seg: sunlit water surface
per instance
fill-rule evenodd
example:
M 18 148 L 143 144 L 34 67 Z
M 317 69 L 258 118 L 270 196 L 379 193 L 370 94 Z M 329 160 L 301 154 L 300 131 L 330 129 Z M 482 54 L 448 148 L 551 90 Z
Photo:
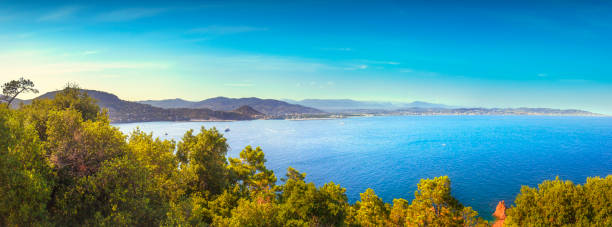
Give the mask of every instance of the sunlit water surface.
M 346 187 L 349 200 L 353 202 L 359 199 L 359 194 L 371 187 L 386 203 L 400 197 L 412 200 L 419 179 L 448 175 L 452 182 L 452 194 L 465 205 L 471 206 L 485 217 L 489 218 L 499 200 L 513 201 L 522 185 L 536 186 L 539 182 L 559 176 L 583 184 L 588 176 L 604 176 L 612 173 L 612 118 L 600 117 L 488 116 L 391 116 L 387 117 L 366 117 L 330 120 L 291 121 L 287 120 L 265 120 L 230 122 L 156 122 L 116 124 L 123 132 L 129 133 L 137 127 L 162 138 L 179 140 L 186 130 L 215 127 L 221 131 L 231 129 L 224 133 L 230 146 L 229 156 L 236 157 L 245 145 L 260 146 L 265 152 L 268 168 L 272 168 L 280 180 L 289 166 L 307 174 L 307 181 L 311 181 L 320 186 L 327 182 L 332 181 Z

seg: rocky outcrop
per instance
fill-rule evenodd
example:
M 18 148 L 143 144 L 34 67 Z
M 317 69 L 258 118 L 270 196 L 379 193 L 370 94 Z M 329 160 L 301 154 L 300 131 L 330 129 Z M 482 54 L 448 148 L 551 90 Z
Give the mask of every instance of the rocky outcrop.
M 496 219 L 496 220 L 492 226 L 495 227 L 502 227 L 506 218 L 506 215 L 505 210 L 506 212 L 505 200 L 504 202 L 503 200 L 499 202 L 493 215 Z
M 263 116 L 264 114 L 261 113 L 252 108 L 252 107 L 245 105 L 246 106 L 241 106 L 241 107 L 232 111 L 233 112 L 237 113 L 247 116 L 255 117 L 254 118 Z

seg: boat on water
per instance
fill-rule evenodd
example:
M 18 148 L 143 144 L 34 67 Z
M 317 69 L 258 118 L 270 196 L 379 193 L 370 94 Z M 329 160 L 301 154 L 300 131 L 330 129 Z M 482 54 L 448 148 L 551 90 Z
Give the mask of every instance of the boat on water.
M 223 131 L 228 132 L 231 130 L 228 128 L 227 128 Z

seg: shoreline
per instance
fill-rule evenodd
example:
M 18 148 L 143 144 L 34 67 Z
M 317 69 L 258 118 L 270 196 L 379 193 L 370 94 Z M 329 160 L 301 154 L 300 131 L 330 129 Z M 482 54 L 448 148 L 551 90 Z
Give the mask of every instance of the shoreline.
M 243 120 L 229 120 L 217 119 L 213 120 L 209 119 L 194 119 L 178 121 L 137 121 L 119 122 L 115 122 L 111 121 L 112 124 L 128 124 L 135 123 L 158 122 L 235 122 L 244 121 L 267 120 L 276 120 L 299 121 L 322 120 L 331 120 L 352 118 L 363 117 L 390 117 L 413 116 L 415 117 L 420 116 L 424 117 L 431 116 L 467 116 L 471 117 L 482 116 L 493 116 L 502 117 L 506 116 L 511 117 L 518 117 L 522 116 L 527 117 L 574 117 L 597 118 L 612 118 L 612 116 L 608 115 L 568 115 L 538 114 L 379 114 L 381 115 L 373 114 L 365 114 L 361 115 L 350 115 L 338 117 L 333 117 L 289 118 L 263 118 Z

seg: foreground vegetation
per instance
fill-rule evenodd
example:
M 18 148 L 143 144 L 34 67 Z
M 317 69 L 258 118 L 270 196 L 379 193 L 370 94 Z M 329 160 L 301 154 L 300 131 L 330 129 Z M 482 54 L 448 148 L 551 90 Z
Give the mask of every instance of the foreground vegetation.
M 139 130 L 126 136 L 110 124 L 107 116 L 88 95 L 77 88 L 69 86 L 51 99 L 34 100 L 31 104 L 14 110 L 0 103 L 0 226 L 282 226 L 489 226 L 471 207 L 466 207 L 452 197 L 450 179 L 445 176 L 420 181 L 413 200 L 396 199 L 390 204 L 384 203 L 371 188 L 361 194 L 360 200 L 349 205 L 344 188 L 332 182 L 319 187 L 305 181 L 305 175 L 290 167 L 278 186 L 276 173 L 266 168 L 263 149 L 248 146 L 240 152 L 240 157 L 226 158 L 228 147 L 226 140 L 218 130 L 202 128 L 199 132 L 187 131 L 181 141 L 162 140 Z M 537 188 L 523 187 L 513 206 L 508 210 L 505 224 L 517 226 L 566 225 L 589 225 L 612 226 L 612 175 L 605 178 L 589 178 L 585 185 L 575 185 L 568 181 L 545 181 Z

